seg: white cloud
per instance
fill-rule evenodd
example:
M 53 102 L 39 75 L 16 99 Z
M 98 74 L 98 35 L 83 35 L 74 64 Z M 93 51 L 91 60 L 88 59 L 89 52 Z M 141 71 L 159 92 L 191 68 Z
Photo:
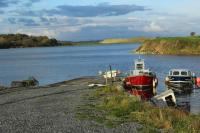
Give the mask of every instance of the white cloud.
M 81 28 L 79 27 L 65 27 L 61 28 L 58 28 L 57 30 L 57 34 L 58 32 L 61 33 L 65 32 L 65 33 L 69 32 L 74 33 L 75 32 L 79 32 Z
M 23 33 L 28 35 L 39 36 L 47 36 L 51 38 L 57 37 L 56 36 L 56 31 L 48 29 L 42 28 L 43 29 L 39 29 L 35 28 L 37 29 L 31 29 L 33 28 L 29 29 L 31 28 L 27 29 L 26 29 L 22 28 L 24 29 L 19 29 L 15 32 L 18 33 Z
M 128 20 L 137 20 L 135 21 L 141 20 L 141 18 L 135 17 L 128 17 Z
M 160 26 L 154 22 L 151 22 L 150 24 L 144 27 L 144 31 L 149 32 L 160 32 L 165 30 Z

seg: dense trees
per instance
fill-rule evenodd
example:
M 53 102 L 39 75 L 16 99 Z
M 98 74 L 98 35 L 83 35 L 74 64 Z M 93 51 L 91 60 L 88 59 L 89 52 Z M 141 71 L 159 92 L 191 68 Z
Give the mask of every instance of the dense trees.
M 59 42 L 55 39 L 50 39 L 46 36 L 37 36 L 39 37 L 33 36 L 29 36 L 25 34 L 3 34 L 1 35 L 0 36 L 0 48 L 16 48 L 23 47 L 21 48 L 26 47 L 41 47 L 54 46 L 71 45 L 71 43 L 69 42 L 64 44 L 64 43 Z

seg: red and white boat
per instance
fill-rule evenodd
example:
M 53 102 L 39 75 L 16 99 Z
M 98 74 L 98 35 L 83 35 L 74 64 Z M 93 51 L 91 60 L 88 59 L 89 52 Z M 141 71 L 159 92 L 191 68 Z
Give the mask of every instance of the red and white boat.
M 126 78 L 124 80 L 124 88 L 130 93 L 134 95 L 139 96 L 144 100 L 150 99 L 152 97 L 156 94 L 156 87 L 158 83 L 158 81 L 156 77 L 156 74 L 148 69 L 145 69 L 145 64 L 143 59 L 139 59 L 135 60 L 135 69 L 130 71 L 130 72 Z

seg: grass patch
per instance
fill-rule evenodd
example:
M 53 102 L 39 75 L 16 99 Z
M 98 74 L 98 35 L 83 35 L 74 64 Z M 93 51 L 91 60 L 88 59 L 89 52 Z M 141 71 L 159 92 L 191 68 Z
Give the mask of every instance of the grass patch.
M 186 112 L 173 108 L 160 108 L 153 106 L 149 103 L 140 101 L 137 97 L 131 96 L 124 92 L 117 89 L 114 85 L 113 87 L 102 87 L 104 88 L 94 90 L 94 92 L 89 95 L 85 100 L 87 104 L 83 105 L 84 106 L 79 107 L 77 115 L 78 118 L 93 120 L 106 125 L 109 127 L 113 127 L 123 123 L 132 122 L 137 122 L 145 126 L 137 130 L 143 132 L 143 131 L 152 132 L 159 132 L 160 130 L 178 132 L 182 133 L 186 133 L 190 132 L 195 133 L 200 132 L 200 115 L 192 115 Z

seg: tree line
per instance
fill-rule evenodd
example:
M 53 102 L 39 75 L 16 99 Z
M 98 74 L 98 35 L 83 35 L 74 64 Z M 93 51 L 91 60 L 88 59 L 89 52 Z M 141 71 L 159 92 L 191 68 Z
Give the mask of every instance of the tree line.
M 0 47 L 1 49 L 6 48 L 17 48 L 34 47 L 42 47 L 55 46 L 72 45 L 72 43 L 71 42 L 67 42 L 63 43 L 58 41 L 55 39 L 51 39 L 46 36 L 29 36 L 25 34 L 1 34 L 0 37 Z

